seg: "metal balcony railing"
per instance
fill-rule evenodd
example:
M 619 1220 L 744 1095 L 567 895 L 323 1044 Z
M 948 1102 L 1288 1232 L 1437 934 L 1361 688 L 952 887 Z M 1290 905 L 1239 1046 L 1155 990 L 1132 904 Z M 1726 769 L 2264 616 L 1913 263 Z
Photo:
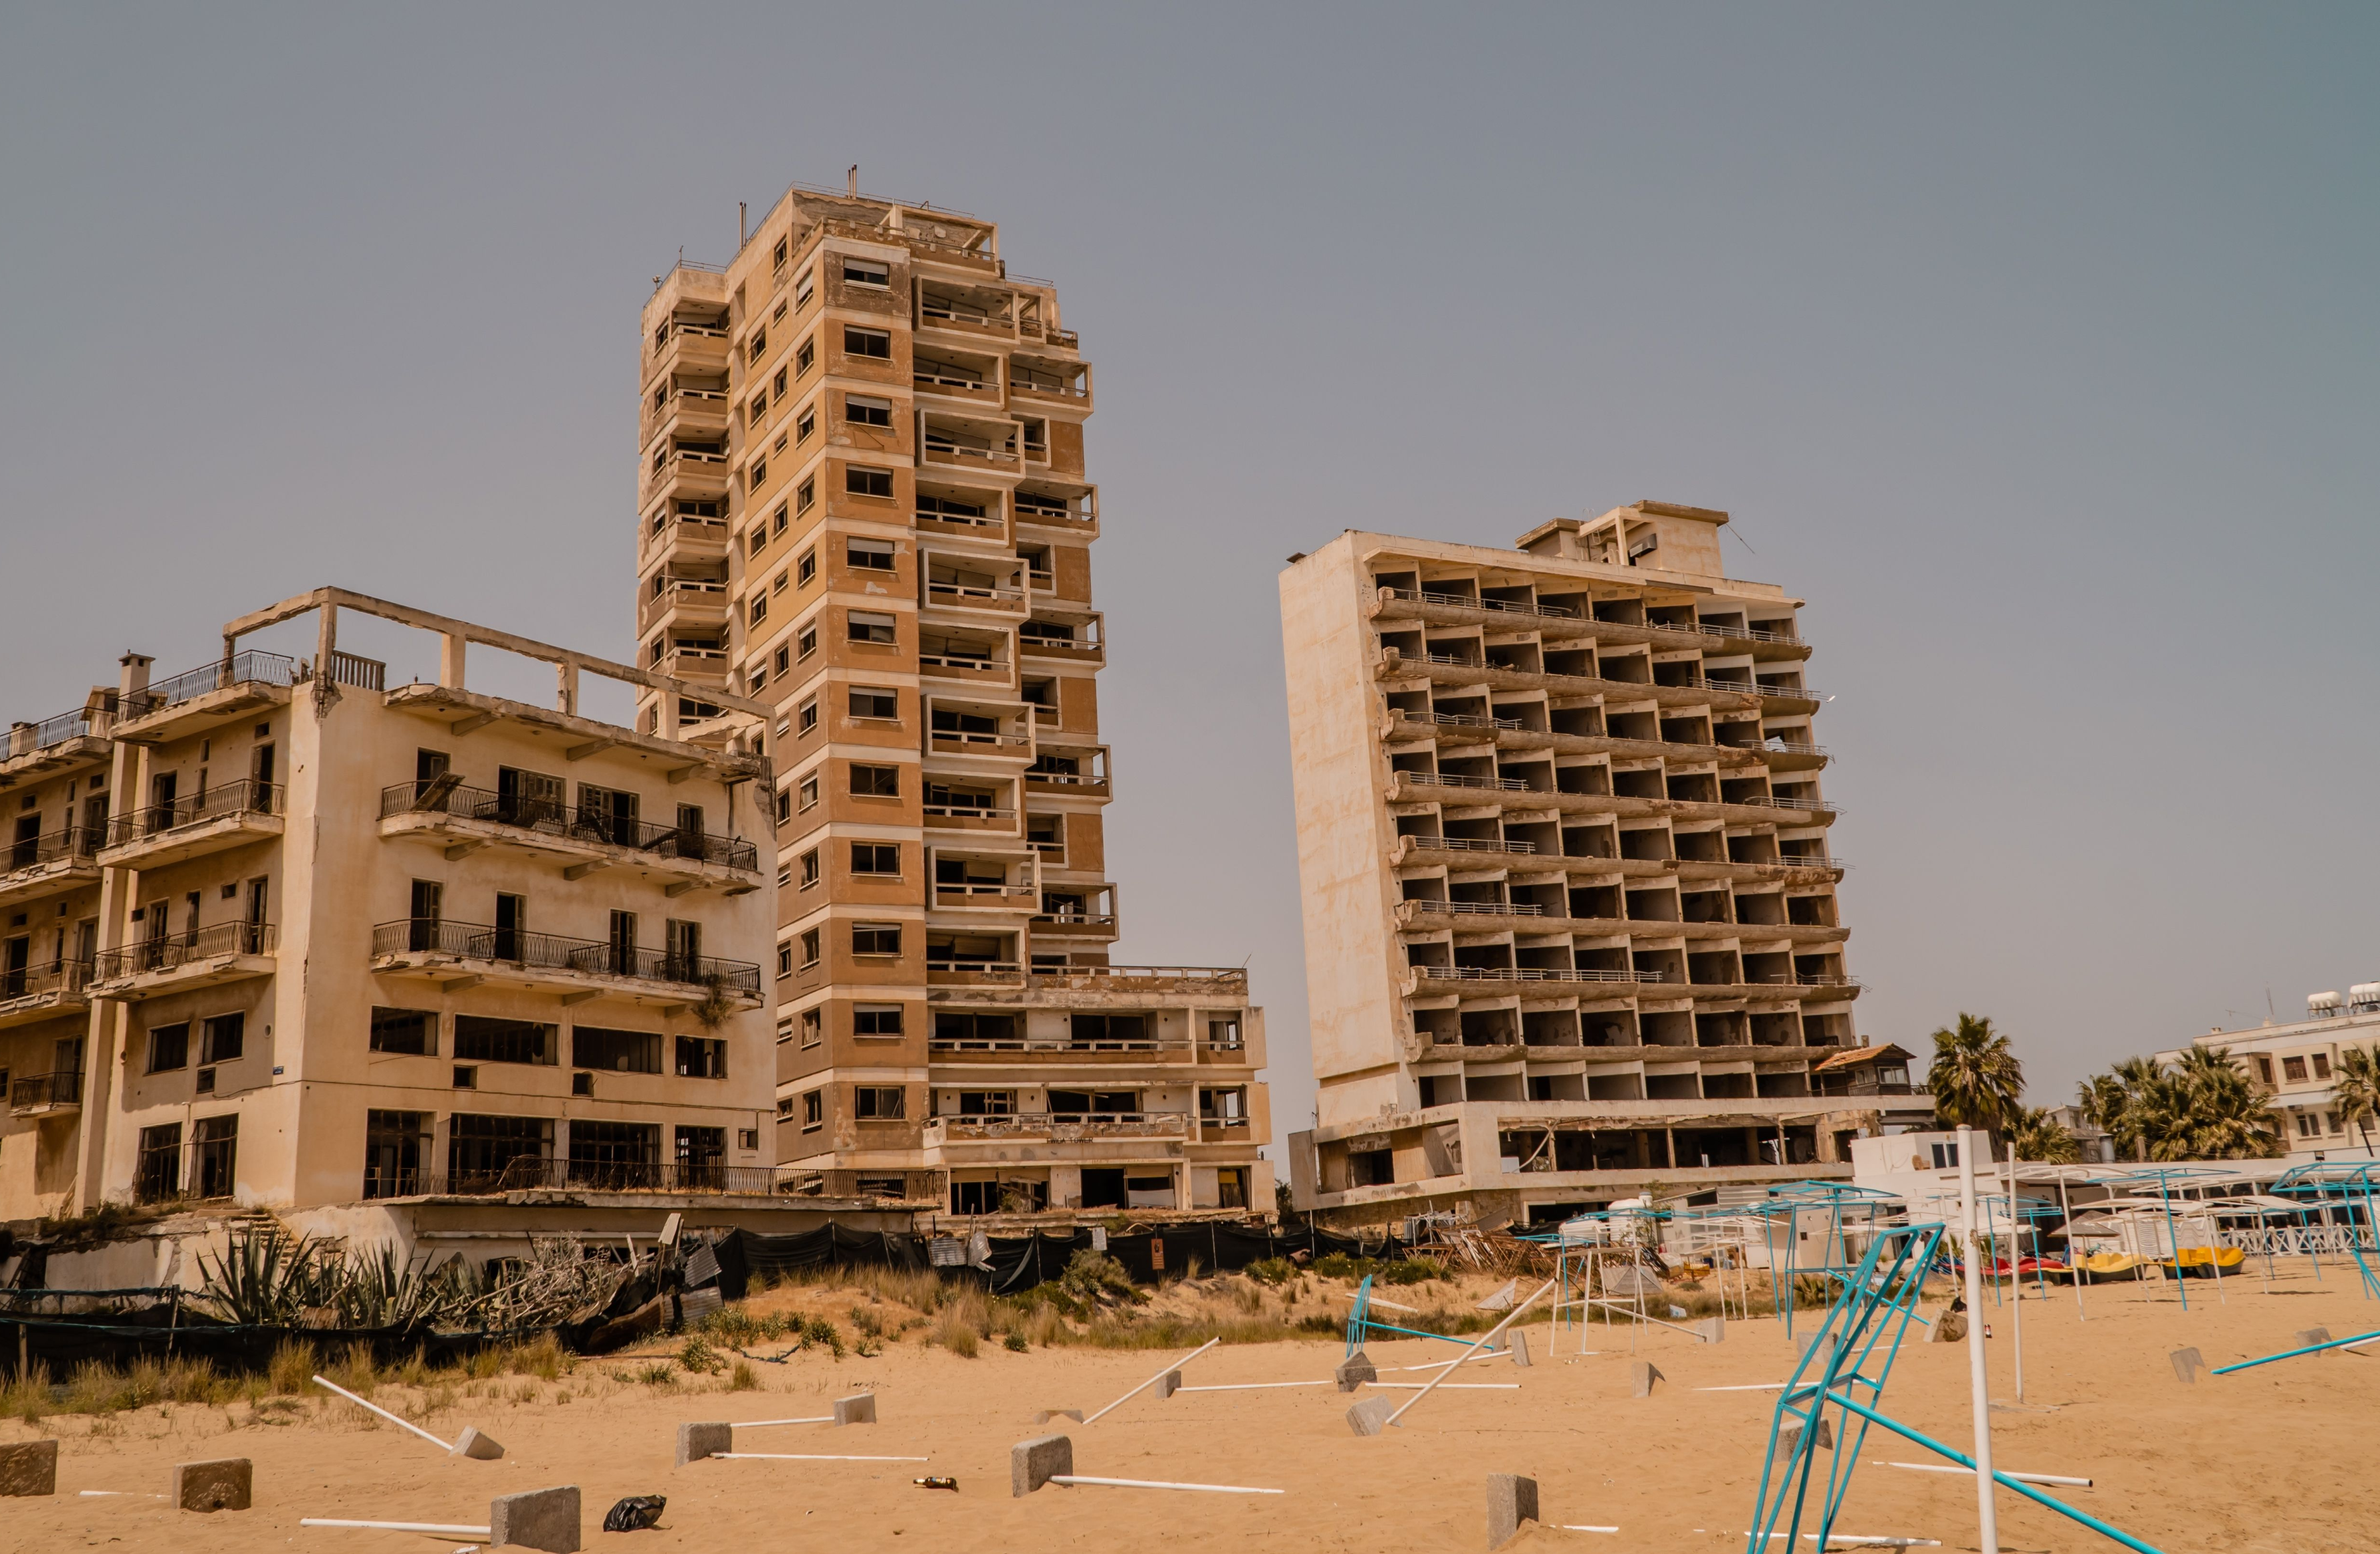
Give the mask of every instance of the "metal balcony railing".
M 69 826 L 40 837 L 27 838 L 0 846 L 0 875 L 42 866 L 62 859 L 79 858 L 87 859 L 103 844 L 104 831 L 93 827 Z
M 694 987 L 718 983 L 732 992 L 758 998 L 761 989 L 760 967 L 753 964 L 618 943 L 431 918 L 408 918 L 381 924 L 374 927 L 371 953 L 375 959 L 437 953 L 529 969 L 547 969 Z
M 227 818 L 250 815 L 271 816 L 282 813 L 283 785 L 246 778 L 216 786 L 200 795 L 130 811 L 112 818 L 108 825 L 107 844 L 111 848 L 191 826 Z
M 1141 1137 L 1185 1135 L 1193 1115 L 1186 1112 L 1015 1112 L 1012 1113 L 946 1115 L 931 1120 L 941 1124 L 950 1136 L 993 1137 L 1053 1134 L 1058 1135 Z
M 1585 620 L 1577 611 L 1557 606 L 1534 605 L 1433 591 L 1384 588 L 1379 591 L 1392 599 L 1558 620 Z M 1801 639 L 1791 635 L 1702 622 L 1678 623 L 1649 621 L 1643 624 L 1648 629 L 1673 631 L 1736 640 L 1798 643 Z
M 1432 723 L 1442 726 L 1471 727 L 1513 730 L 1520 730 L 1524 725 L 1520 719 L 1500 719 L 1487 715 L 1441 712 L 1416 712 L 1402 709 L 1394 709 L 1391 713 L 1397 720 Z
M 612 845 L 755 873 L 760 868 L 757 844 L 735 837 L 602 814 L 584 807 L 575 813 L 552 800 L 509 795 L 447 783 L 442 781 L 393 783 L 381 792 L 381 818 L 417 813 L 434 813 L 600 845 Z
M 1504 791 L 1528 791 L 1528 785 L 1523 778 L 1484 777 L 1452 773 L 1399 771 L 1394 775 L 1414 785 L 1487 789 Z
M 1435 850 L 1471 851 L 1528 855 L 1536 853 L 1536 844 L 1519 840 L 1488 840 L 1445 837 L 1416 836 L 1411 838 L 1416 847 Z
M 128 694 L 121 698 L 120 716 L 124 719 L 139 718 L 214 690 L 243 684 L 286 686 L 297 683 L 298 661 L 285 655 L 248 650 L 230 658 L 152 682 L 144 690 Z
M 929 972 L 978 974 L 1003 977 L 1021 977 L 1023 968 L 1020 963 L 992 959 L 953 955 L 938 956 L 929 951 L 927 963 Z
M 100 952 L 94 959 L 91 981 L 100 983 L 133 976 L 176 970 L 187 965 L 227 955 L 270 955 L 277 951 L 277 929 L 273 924 L 229 920 L 200 929 L 143 939 L 133 945 Z
M 982 819 L 1014 819 L 1016 813 L 1014 808 L 930 803 L 921 807 L 923 815 L 929 817 Z
M 420 1171 L 365 1172 L 362 1196 L 367 1198 L 426 1196 L 481 1196 L 533 1189 L 577 1188 L 587 1191 L 759 1195 L 792 1194 L 808 1173 L 774 1166 L 737 1166 L 704 1161 L 655 1161 L 558 1159 L 540 1156 L 518 1156 L 498 1169 L 455 1172 Z
M 0 971 L 0 1002 L 82 990 L 92 977 L 93 965 L 91 960 L 59 960 L 42 965 Z
M 1599 970 L 1578 968 L 1488 967 L 1415 965 L 1409 968 L 1424 980 L 1548 981 L 1621 982 L 1661 982 L 1666 975 L 1655 970 Z
M 115 720 L 115 714 L 107 707 L 86 707 L 10 731 L 8 745 L 0 756 L 15 757 L 50 749 L 78 737 L 103 737 Z
M 1447 901 L 1425 898 L 1409 898 L 1406 903 L 1419 912 L 1450 915 L 1508 916 L 1541 917 L 1547 915 L 1543 907 L 1535 904 Z
M 47 1074 L 26 1075 L 13 1080 L 9 1096 L 12 1111 L 24 1111 L 56 1106 L 79 1106 L 82 1100 L 84 1076 L 79 1071 L 57 1071 Z

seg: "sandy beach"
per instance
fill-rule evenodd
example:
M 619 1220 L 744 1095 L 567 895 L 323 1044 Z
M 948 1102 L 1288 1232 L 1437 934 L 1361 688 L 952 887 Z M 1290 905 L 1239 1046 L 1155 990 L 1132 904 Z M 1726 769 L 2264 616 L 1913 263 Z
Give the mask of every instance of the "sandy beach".
M 1566 1329 L 1528 1327 L 1536 1364 L 1475 1363 L 1460 1379 L 1518 1389 L 1439 1390 L 1382 1439 L 1358 1439 L 1343 1420 L 1350 1400 L 1328 1386 L 1139 1397 L 1093 1425 L 1036 1426 L 1038 1409 L 1098 1408 L 1160 1368 L 1164 1352 L 985 1346 L 973 1359 L 904 1341 L 869 1358 L 812 1350 L 758 1366 L 759 1390 L 729 1391 L 720 1378 L 638 1382 L 642 1359 L 587 1361 L 557 1381 L 509 1377 L 475 1384 L 427 1421 L 449 1437 L 469 1423 L 506 1445 L 502 1462 L 456 1461 L 336 1400 L 152 1407 L 100 1417 L 0 1424 L 0 1439 L 61 1438 L 60 1496 L 0 1507 L 6 1547 L 171 1548 L 195 1554 L 267 1548 L 382 1554 L 451 1548 L 469 1539 L 299 1528 L 303 1515 L 480 1524 L 493 1494 L 568 1483 L 583 1487 L 587 1546 L 658 1551 L 759 1548 L 966 1550 L 1291 1548 L 1357 1551 L 1484 1548 L 1484 1476 L 1501 1471 L 1537 1478 L 1547 1523 L 1618 1524 L 1620 1536 L 1536 1529 L 1524 1547 L 1714 1552 L 1744 1545 L 1774 1394 L 1696 1390 L 1783 1380 L 1793 1352 L 1775 1320 L 1731 1323 L 1717 1346 L 1652 1328 L 1633 1342 L 1667 1377 L 1647 1400 L 1630 1396 L 1630 1329 Z M 2002 1469 L 2092 1476 L 2071 1502 L 2164 1549 L 2280 1554 L 2374 1548 L 2380 1509 L 2363 1467 L 2380 1449 L 2380 1358 L 2331 1354 L 2180 1384 L 2167 1354 L 2195 1344 L 2211 1366 L 2289 1347 L 2296 1330 L 2322 1324 L 2338 1337 L 2380 1327 L 2380 1311 L 2337 1269 L 2267 1294 L 2248 1279 L 2193 1288 L 2189 1313 L 2155 1285 L 2092 1289 L 2085 1322 L 2065 1289 L 2025 1300 L 2025 1401 L 2016 1402 L 2009 1308 L 1989 1305 L 1996 1446 Z M 1922 1450 L 1870 1430 L 1840 1530 L 1975 1548 L 1973 1490 L 1963 1477 L 1900 1471 L 1887 1462 L 1928 1460 Z M 877 1393 L 881 1422 L 866 1427 L 784 1427 L 741 1434 L 738 1451 L 923 1455 L 927 1463 L 717 1461 L 673 1466 L 677 1424 L 818 1414 L 837 1394 Z M 1961 1449 L 1969 1441 L 1965 1350 L 1912 1336 L 1892 1371 L 1884 1406 L 1896 1417 Z M 1078 1473 L 1274 1487 L 1285 1494 L 1249 1497 L 1075 1487 L 1010 1497 L 1009 1447 L 1050 1427 L 1073 1435 Z M 164 1491 L 174 1463 L 225 1455 L 254 1460 L 257 1503 L 248 1512 L 179 1514 L 153 1498 L 82 1498 L 78 1490 Z M 1189 1367 L 1192 1385 L 1327 1378 L 1342 1346 L 1318 1339 L 1223 1347 Z M 2115 1546 L 2004 1491 L 1999 1522 L 2006 1548 L 2066 1550 Z M 670 1501 L 659 1529 L 623 1536 L 599 1531 L 602 1511 L 622 1496 L 659 1493 Z M 1447 1345 L 1416 1340 L 1371 1346 L 1383 1369 L 1451 1354 Z M 419 1394 L 390 1386 L 383 1399 L 416 1414 Z M 913 1486 L 925 1474 L 954 1476 L 956 1493 Z

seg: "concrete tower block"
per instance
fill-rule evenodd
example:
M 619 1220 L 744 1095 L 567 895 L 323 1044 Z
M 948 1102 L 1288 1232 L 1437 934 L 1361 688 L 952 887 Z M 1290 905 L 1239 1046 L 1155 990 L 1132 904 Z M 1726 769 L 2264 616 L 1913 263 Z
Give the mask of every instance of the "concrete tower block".
M 53 1439 L 0 1445 L 0 1497 L 48 1496 L 55 1494 L 55 1475 L 58 1442 Z
M 876 1397 L 871 1393 L 864 1393 L 836 1400 L 833 1406 L 834 1424 L 838 1427 L 858 1424 L 872 1424 L 877 1422 Z
M 1018 1499 L 1036 1491 L 1053 1476 L 1072 1475 L 1074 1466 L 1071 1439 L 1063 1435 L 1050 1435 L 1020 1441 L 1012 1448 L 1012 1496 Z
M 1488 1548 L 1496 1549 L 1513 1537 L 1523 1523 L 1536 1521 L 1539 1516 L 1538 1486 L 1535 1478 L 1510 1475 L 1489 1475 L 1487 1479 L 1487 1502 Z
M 508 1546 L 541 1550 L 546 1554 L 576 1554 L 580 1548 L 580 1488 L 575 1485 L 497 1497 L 490 1506 L 490 1548 Z
M 1363 1385 L 1378 1380 L 1378 1370 L 1360 1347 L 1338 1366 L 1333 1372 L 1338 1390 L 1342 1392 L 1354 1392 Z
M 1378 1436 L 1386 1427 L 1389 1416 L 1396 1411 L 1397 1401 L 1384 1397 L 1372 1397 L 1354 1404 L 1348 1412 L 1346 1417 L 1351 1427 L 1359 1437 Z
M 252 1465 L 249 1459 L 222 1459 L 177 1464 L 173 1475 L 172 1499 L 180 1510 L 203 1512 L 250 1509 L 252 1490 Z
M 683 1423 L 678 1427 L 676 1449 L 676 1465 L 684 1466 L 690 1463 L 732 1451 L 732 1425 L 722 1422 Z

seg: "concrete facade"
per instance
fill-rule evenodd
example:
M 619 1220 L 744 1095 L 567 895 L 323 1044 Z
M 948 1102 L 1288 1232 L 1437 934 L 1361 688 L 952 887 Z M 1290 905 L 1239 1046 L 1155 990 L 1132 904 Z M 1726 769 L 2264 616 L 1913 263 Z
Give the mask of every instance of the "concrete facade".
M 2280 1115 L 2290 1164 L 2304 1164 L 2333 1158 L 2369 1159 L 2380 1143 L 2380 1119 L 2351 1124 L 2338 1108 L 2333 1083 L 2340 1055 L 2350 1050 L 2380 1048 L 2380 984 L 2360 984 L 2344 1000 L 2336 991 L 2310 995 L 2307 1019 L 2234 1030 L 2217 1028 L 2193 1039 L 2194 1047 L 2225 1053 L 2272 1096 L 2272 1109 Z M 2156 1053 L 2160 1062 L 2178 1062 L 2181 1049 Z
M 759 963 L 771 941 L 763 856 L 769 764 L 753 752 L 760 710 L 726 708 L 747 730 L 705 748 L 583 717 L 576 710 L 582 672 L 643 683 L 646 672 L 340 590 L 323 589 L 226 625 L 219 659 L 160 681 L 140 654 L 75 717 L 19 728 L 0 774 L 0 798 L 25 838 L 0 882 L 0 1047 L 10 1099 L 0 1150 L 0 1214 L 18 1219 L 119 1201 L 213 1200 L 290 1210 L 368 1199 L 577 1184 L 615 1189 L 767 1187 L 772 989 Z M 436 637 L 437 681 L 389 686 L 384 664 L 337 650 L 341 613 L 378 615 Z M 464 668 L 473 643 L 551 662 L 557 703 L 540 707 L 471 690 Z M 310 661 L 242 648 L 243 637 L 310 613 L 320 650 Z
M 1818 790 L 1828 754 L 1815 743 L 1796 601 L 1774 586 L 1725 577 L 1717 540 L 1726 514 L 1651 502 L 1535 528 L 1510 552 L 1350 531 L 1284 570 L 1281 583 L 1318 1126 L 1291 1143 L 1295 1203 L 1364 1219 L 1470 1204 L 1482 1221 L 1548 1220 L 1658 1186 L 1692 1196 L 1774 1180 L 1848 1175 L 1847 1138 L 1930 1111 L 1906 1081 L 1878 1086 L 1873 1069 L 1814 1075 L 1818 1062 L 1858 1047 L 1828 829 L 1837 814 Z
M 660 279 L 640 320 L 639 660 L 698 686 L 740 691 L 771 706 L 777 775 L 775 1159 L 806 1173 L 800 1191 L 899 1197 L 956 1215 L 1093 1208 L 1269 1208 L 1262 1017 L 1239 970 L 1111 965 L 1121 910 L 1101 833 L 1114 775 L 1099 727 L 1097 678 L 1106 661 L 1105 622 L 1092 597 L 1090 555 L 1102 518 L 1083 451 L 1093 375 L 1050 284 L 1008 273 L 994 225 L 944 210 L 796 187 L 763 215 L 724 269 L 683 265 Z M 642 701 L 647 727 L 674 713 L 701 740 L 716 699 L 707 691 Z

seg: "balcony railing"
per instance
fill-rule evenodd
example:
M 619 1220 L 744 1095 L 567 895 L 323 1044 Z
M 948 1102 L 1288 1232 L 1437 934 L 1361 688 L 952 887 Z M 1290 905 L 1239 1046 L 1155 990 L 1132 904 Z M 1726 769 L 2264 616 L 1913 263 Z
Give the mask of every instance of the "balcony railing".
M 1022 606 L 1026 597 L 1021 589 L 929 581 L 928 585 L 929 602 L 956 607 Z
M 1075 911 L 1045 911 L 1036 912 L 1031 920 L 1035 923 L 1064 927 L 1086 928 L 1113 927 L 1117 920 L 1115 915 Z
M 79 1106 L 82 1099 L 84 1075 L 79 1071 L 59 1071 L 15 1078 L 11 1087 L 10 1100 L 12 1110 L 20 1112 L 53 1107 Z
M 1825 1076 L 1818 1076 L 1818 1089 L 1814 1093 L 1825 1097 L 1846 1096 L 1914 1096 L 1930 1094 L 1925 1087 L 1909 1083 L 1890 1083 L 1870 1080 L 1832 1080 Z
M 916 519 L 924 522 L 978 528 L 999 528 L 1003 527 L 1002 518 L 996 514 L 990 513 L 967 514 L 936 508 L 930 509 L 920 507 L 915 513 Z
M 1004 979 L 1021 978 L 1023 968 L 1021 963 L 968 956 L 938 956 L 929 952 L 926 966 L 929 973 L 950 973 L 971 974 Z
M 1840 813 L 1840 807 L 1829 800 L 1784 795 L 1770 795 L 1753 797 L 1726 799 L 1725 803 L 1817 813 Z
M 1490 967 L 1415 965 L 1408 968 L 1425 980 L 1546 981 L 1572 981 L 1603 983 L 1661 982 L 1666 975 L 1657 970 L 1602 970 L 1579 968 Z
M 920 358 L 913 361 L 913 384 L 929 388 L 951 388 L 971 391 L 991 391 L 995 384 L 973 376 L 963 364 Z
M 920 298 L 919 310 L 922 317 L 937 321 L 964 322 L 988 328 L 1007 330 L 1011 324 L 1010 315 L 1004 308 L 996 312 L 976 307 L 955 298 L 927 293 Z
M 952 884 L 937 883 L 934 888 L 938 903 L 952 902 L 964 905 L 1015 900 L 1038 898 L 1038 888 L 1028 884 Z
M 106 843 L 112 847 L 187 827 L 230 817 L 249 815 L 274 815 L 281 812 L 283 786 L 245 778 L 214 787 L 202 795 L 134 810 L 110 819 Z
M 1188 1038 L 1150 1037 L 1132 1038 L 1109 1038 L 1076 1040 L 1070 1038 L 1047 1038 L 1018 1037 L 929 1038 L 929 1051 L 1029 1051 L 1047 1054 L 1175 1051 L 1189 1052 L 1195 1044 Z M 1239 1050 L 1243 1049 L 1210 1046 L 1211 1050 Z
M 1430 723 L 1442 726 L 1488 728 L 1503 730 L 1520 730 L 1524 725 L 1520 719 L 1500 719 L 1487 715 L 1441 712 L 1417 712 L 1397 708 L 1392 713 L 1398 720 Z
M 1414 785 L 1437 786 L 1509 791 L 1527 791 L 1528 785 L 1524 780 L 1515 778 L 1486 777 L 1453 773 L 1399 771 L 1394 775 Z
M 1519 840 L 1488 840 L 1445 837 L 1416 836 L 1412 839 L 1416 847 L 1435 850 L 1471 851 L 1528 855 L 1537 852 L 1535 844 Z
M 1419 912 L 1451 915 L 1509 916 L 1538 917 L 1547 915 L 1543 907 L 1535 904 L 1447 901 L 1425 898 L 1409 898 L 1406 903 Z
M 918 662 L 922 665 L 982 672 L 1005 671 L 1005 662 L 990 655 L 945 651 L 937 653 L 919 652 Z
M 70 826 L 39 837 L 23 839 L 0 847 L 0 874 L 35 868 L 63 859 L 88 858 L 103 844 L 103 833 L 99 828 Z
M 298 661 L 285 655 L 249 650 L 224 660 L 152 682 L 144 690 L 128 694 L 121 698 L 121 718 L 138 718 L 218 689 L 248 683 L 285 687 L 297 683 Z
M 273 924 L 236 921 L 219 923 L 197 929 L 146 938 L 132 945 L 98 953 L 94 961 L 91 981 L 100 983 L 140 975 L 172 971 L 194 963 L 232 955 L 268 956 L 277 950 L 277 929 Z
M 93 975 L 93 965 L 91 960 L 60 960 L 42 965 L 0 971 L 0 1003 L 55 994 L 78 992 L 87 986 Z
M 946 1136 L 988 1138 L 1039 1135 L 1137 1137 L 1174 1136 L 1186 1134 L 1194 1116 L 1187 1112 L 1137 1111 L 1132 1112 L 1025 1112 L 945 1115 L 930 1120 L 943 1126 Z
M 922 813 L 927 817 L 983 819 L 1013 819 L 1018 811 L 1013 808 L 929 803 L 922 806 Z
M 402 1171 L 386 1173 L 366 1171 L 361 1195 L 367 1198 L 443 1196 L 482 1196 L 524 1190 L 577 1188 L 584 1191 L 765 1195 L 795 1193 L 809 1172 L 774 1166 L 735 1166 L 703 1162 L 569 1159 L 521 1155 L 497 1170 L 458 1172 Z
M 38 722 L 11 729 L 5 750 L 0 750 L 0 759 L 10 759 L 46 750 L 80 737 L 103 737 L 115 720 L 115 713 L 106 707 L 88 707 L 48 718 Z
M 1558 606 L 1533 605 L 1433 591 L 1383 588 L 1380 591 L 1392 599 L 1551 619 L 1585 620 L 1579 612 Z M 1802 640 L 1792 635 L 1697 622 L 1685 624 L 1648 621 L 1644 625 L 1649 629 L 1675 631 L 1738 640 L 1796 643 Z
M 674 858 L 688 859 L 749 872 L 760 868 L 757 845 L 736 837 L 605 815 L 583 807 L 574 815 L 565 805 L 547 799 L 505 795 L 434 781 L 390 784 L 381 792 L 381 818 L 420 813 L 439 814 L 595 844 L 618 846 Z
M 1026 735 L 990 734 L 953 730 L 931 729 L 929 735 L 935 745 L 968 747 L 973 749 L 1018 748 L 1031 746 L 1032 736 Z
M 637 947 L 631 944 L 581 939 L 433 918 L 408 918 L 374 926 L 371 953 L 376 958 L 422 954 L 442 954 L 520 967 L 565 971 L 685 986 L 722 985 L 729 991 L 757 998 L 761 992 L 760 968 L 755 964 Z
M 1074 965 L 1063 967 L 1035 968 L 1034 981 L 1055 985 L 1079 980 L 1096 986 L 1099 982 L 1129 980 L 1201 983 L 1244 994 L 1248 982 L 1245 968 L 1117 965 Z

